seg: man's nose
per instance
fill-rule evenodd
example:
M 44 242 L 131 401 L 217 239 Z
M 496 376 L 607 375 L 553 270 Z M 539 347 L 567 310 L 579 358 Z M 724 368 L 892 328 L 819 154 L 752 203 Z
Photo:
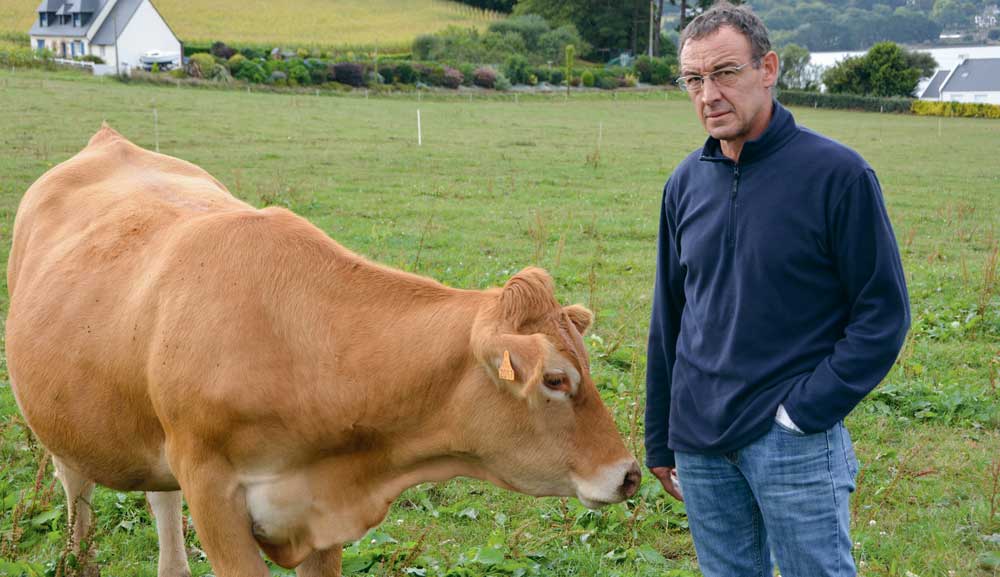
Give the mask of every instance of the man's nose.
M 703 78 L 700 96 L 703 103 L 709 103 L 714 102 L 720 99 L 721 94 L 714 80 L 714 79 L 708 77 Z

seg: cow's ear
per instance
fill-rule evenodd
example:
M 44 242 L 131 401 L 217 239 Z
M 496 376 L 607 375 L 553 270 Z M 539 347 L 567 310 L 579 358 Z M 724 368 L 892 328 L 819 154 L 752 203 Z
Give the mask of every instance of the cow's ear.
M 552 278 L 545 270 L 535 267 L 527 267 L 510 278 L 503 288 L 500 301 L 500 311 L 502 319 L 511 323 L 515 331 L 519 331 L 525 326 L 557 309 L 559 305 L 555 298 Z
M 543 377 L 550 344 L 541 334 L 528 335 L 502 334 L 496 335 L 483 345 L 478 351 L 480 359 L 487 367 L 491 377 L 495 382 L 511 391 L 519 398 L 529 398 L 533 388 L 537 387 Z
M 563 310 L 581 335 L 584 335 L 591 325 L 594 317 L 593 313 L 588 309 L 582 305 L 578 304 L 574 304 L 563 307 Z

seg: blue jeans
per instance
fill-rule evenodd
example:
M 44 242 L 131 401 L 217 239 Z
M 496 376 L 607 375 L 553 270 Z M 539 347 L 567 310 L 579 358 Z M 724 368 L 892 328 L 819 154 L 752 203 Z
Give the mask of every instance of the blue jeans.
M 685 502 L 700 569 L 706 577 L 769 577 L 773 575 L 772 554 L 783 577 L 854 577 L 856 573 L 849 534 L 849 494 L 854 491 L 858 465 L 848 431 L 841 422 L 824 432 L 808 435 L 796 432 L 775 422 L 766 434 L 744 448 L 722 456 L 676 452 L 677 472 Z

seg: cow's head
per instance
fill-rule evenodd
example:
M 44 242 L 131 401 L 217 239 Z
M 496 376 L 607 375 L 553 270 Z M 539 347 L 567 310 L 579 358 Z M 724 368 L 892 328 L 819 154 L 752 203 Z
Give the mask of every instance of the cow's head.
M 592 322 L 593 314 L 581 305 L 561 306 L 554 297 L 552 280 L 544 270 L 528 267 L 510 279 L 496 297 L 480 309 L 472 334 L 472 347 L 478 361 L 476 401 L 467 407 L 466 436 L 491 481 L 530 495 L 576 496 L 590 508 L 621 501 L 633 495 L 639 486 L 640 470 L 633 456 L 628 452 L 610 414 L 590 376 L 589 361 L 582 337 Z

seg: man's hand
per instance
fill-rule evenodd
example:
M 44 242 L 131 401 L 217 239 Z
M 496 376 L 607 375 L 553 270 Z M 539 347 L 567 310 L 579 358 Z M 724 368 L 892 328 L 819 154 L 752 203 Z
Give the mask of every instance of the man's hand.
M 673 482 L 675 468 L 671 467 L 651 467 L 650 471 L 661 483 L 665 490 L 676 499 L 680 501 L 684 500 L 680 492 Z

